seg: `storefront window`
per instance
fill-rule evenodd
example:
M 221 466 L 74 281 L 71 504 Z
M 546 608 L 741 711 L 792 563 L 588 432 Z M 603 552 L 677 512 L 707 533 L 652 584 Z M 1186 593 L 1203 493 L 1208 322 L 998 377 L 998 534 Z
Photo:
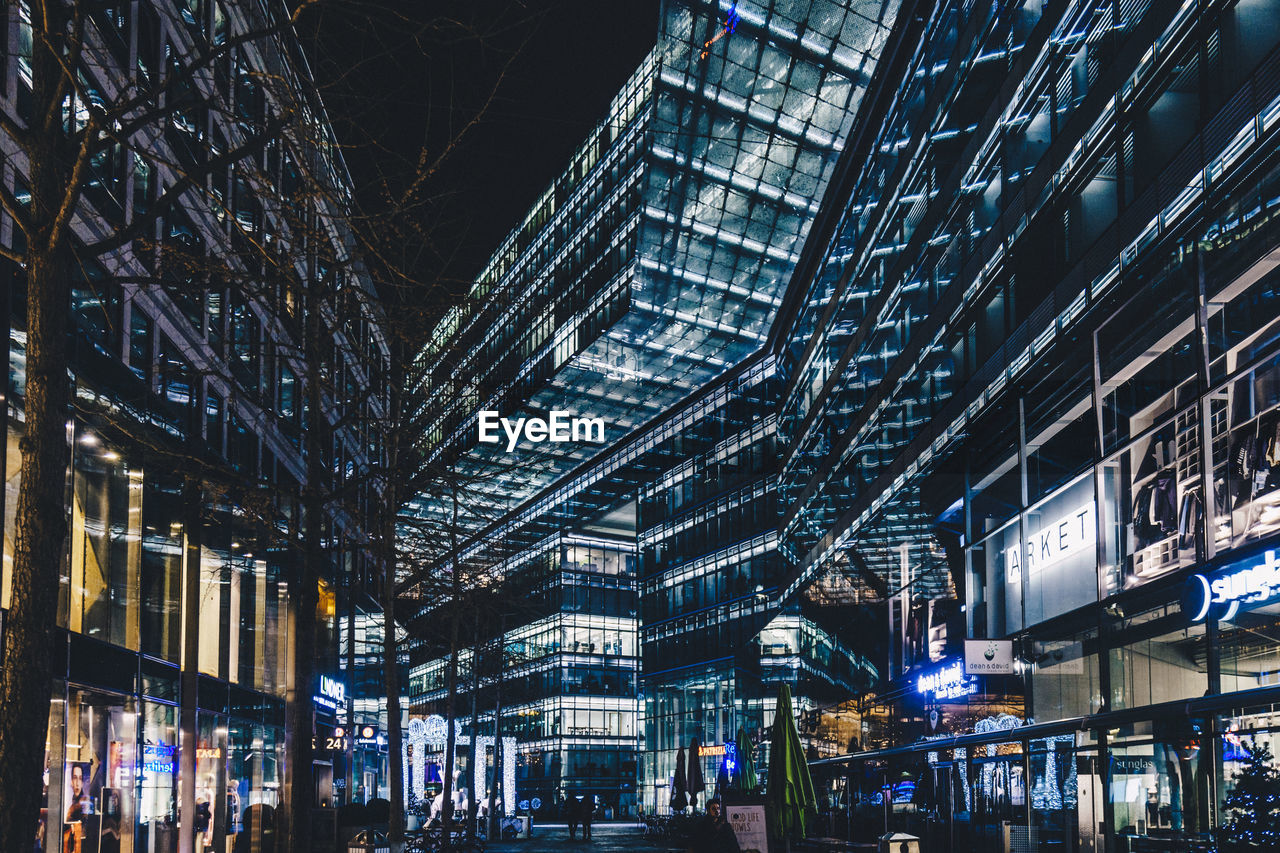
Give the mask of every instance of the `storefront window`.
M 1212 761 L 1200 735 L 1186 721 L 1186 733 L 1153 742 L 1129 742 L 1112 747 L 1110 796 L 1113 813 L 1113 829 L 1122 844 L 1127 844 L 1129 849 L 1142 849 L 1144 844 L 1153 849 L 1188 851 L 1202 848 L 1194 842 L 1208 833 L 1209 809 L 1212 797 L 1209 769 Z
M 134 698 L 74 688 L 68 692 L 65 737 L 65 757 L 61 782 L 62 850 L 89 853 L 117 853 L 122 850 L 132 850 L 135 825 L 135 760 L 137 740 L 135 702 Z
M 201 712 L 198 716 L 196 767 L 196 814 L 193 829 L 197 851 L 213 850 L 222 853 L 232 848 L 227 842 L 230 836 L 231 816 L 228 806 L 235 798 L 235 793 L 227 784 L 227 726 L 224 717 Z
M 142 528 L 140 583 L 140 624 L 141 648 L 144 653 L 175 662 L 179 656 L 183 537 L 181 484 L 174 478 L 148 476 L 142 482 Z
M 1230 843 L 1223 848 L 1230 851 L 1273 848 L 1280 830 L 1275 804 L 1280 795 L 1280 766 L 1276 763 L 1280 747 L 1280 715 L 1273 710 L 1224 719 L 1221 737 L 1222 759 L 1222 776 L 1220 782 L 1223 793 L 1218 822 L 1218 838 Z
M 1086 649 L 1096 648 L 1096 630 L 1064 640 L 1040 642 L 1036 644 L 1036 661 L 1030 675 L 1030 698 L 1034 712 L 1032 716 L 1039 720 L 1055 720 L 1087 715 L 1100 711 L 1103 703 L 1099 674 L 1098 655 Z
M 178 746 L 179 742 L 178 711 L 177 707 L 144 700 L 142 704 L 142 730 L 139 746 L 140 771 L 138 775 L 138 809 L 137 852 L 142 853 L 176 853 L 178 838 Z
M 69 629 L 130 648 L 139 648 L 139 603 L 138 598 L 142 516 L 142 470 L 123 461 L 122 454 L 93 432 L 81 427 L 75 440 L 69 552 L 71 571 Z
M 1174 604 L 1125 618 L 1112 636 L 1113 645 L 1110 651 L 1111 711 L 1202 696 L 1208 690 L 1208 667 L 1203 651 L 1203 625 L 1189 625 L 1179 606 Z
M 225 831 L 227 836 L 236 836 L 247 833 L 249 844 L 260 844 L 275 836 L 281 799 L 284 739 L 283 732 L 278 728 L 232 719 L 228 727 L 228 758 L 225 790 L 227 822 Z

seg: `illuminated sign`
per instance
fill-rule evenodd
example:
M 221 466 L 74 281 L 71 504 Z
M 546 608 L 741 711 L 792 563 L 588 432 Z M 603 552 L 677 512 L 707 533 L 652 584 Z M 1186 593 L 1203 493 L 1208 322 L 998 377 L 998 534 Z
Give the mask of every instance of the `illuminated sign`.
M 965 657 L 964 668 L 967 675 L 990 675 L 1011 674 L 1015 672 L 1013 656 L 1013 644 L 1011 640 L 980 639 L 980 640 L 965 640 Z
M 198 747 L 196 751 L 196 756 L 198 760 L 213 759 L 220 759 L 222 755 L 221 749 L 217 747 L 210 748 L 206 747 Z
M 159 744 L 147 744 L 143 746 L 143 760 L 142 765 L 144 773 L 170 774 L 174 772 L 175 766 L 175 757 L 176 747 L 161 743 Z
M 935 701 L 960 698 L 974 694 L 977 690 L 976 682 L 964 674 L 962 661 L 956 661 L 932 672 L 920 675 L 917 679 L 917 692 Z
M 332 677 L 321 675 L 319 682 L 319 692 L 312 697 L 315 704 L 336 712 L 345 702 L 345 684 Z
M 1252 608 L 1280 600 L 1280 567 L 1276 550 L 1268 550 L 1262 557 L 1262 562 L 1252 565 L 1235 564 L 1210 576 L 1196 574 L 1187 580 L 1182 600 L 1183 612 L 1189 614 L 1193 623 L 1205 620 L 1215 606 L 1222 612 L 1217 619 L 1231 620 L 1241 607 Z
M 723 744 L 710 744 L 699 746 L 699 757 L 710 756 L 723 756 L 726 752 L 726 746 Z
M 1073 510 L 1062 517 L 1034 532 L 1023 542 L 1005 550 L 1006 581 L 1011 584 L 1020 584 L 1024 570 L 1029 574 L 1040 571 L 1071 556 L 1092 551 L 1096 542 L 1095 505 L 1091 502 Z

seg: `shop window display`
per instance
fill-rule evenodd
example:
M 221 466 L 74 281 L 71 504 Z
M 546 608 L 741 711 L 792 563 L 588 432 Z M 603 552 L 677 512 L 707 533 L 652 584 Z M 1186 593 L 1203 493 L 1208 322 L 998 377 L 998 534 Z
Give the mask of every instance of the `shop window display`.
M 60 808 L 62 850 L 89 853 L 117 853 L 134 849 L 137 722 L 136 701 L 130 697 L 73 688 L 67 694 L 62 796 Z
M 1217 831 L 1221 853 L 1243 853 L 1248 850 L 1273 849 L 1280 845 L 1280 768 L 1277 764 L 1277 750 L 1280 746 L 1280 732 L 1275 728 L 1280 722 L 1280 717 L 1274 711 L 1224 719 L 1221 737 L 1223 801 Z
M 1183 732 L 1153 741 L 1128 741 L 1110 750 L 1110 794 L 1114 833 L 1130 849 L 1147 847 L 1176 851 L 1200 850 L 1210 833 L 1209 814 L 1213 795 L 1210 783 L 1211 755 L 1200 732 L 1186 720 Z
M 176 853 L 178 838 L 178 709 L 173 706 L 143 700 L 141 722 L 142 731 L 137 745 L 139 766 L 138 780 L 138 824 L 134 853 Z

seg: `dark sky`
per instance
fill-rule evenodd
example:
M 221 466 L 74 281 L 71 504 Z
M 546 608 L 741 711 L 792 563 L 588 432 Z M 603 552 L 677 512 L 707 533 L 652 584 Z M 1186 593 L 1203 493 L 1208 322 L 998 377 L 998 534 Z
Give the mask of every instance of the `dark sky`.
M 464 289 L 502 239 L 556 175 L 655 42 L 659 0 L 360 0 L 327 5 L 302 28 L 303 40 L 364 207 L 371 211 L 386 210 L 388 197 L 400 193 L 422 170 L 419 158 L 425 147 L 428 164 L 456 141 L 442 168 L 424 181 L 410 217 L 421 232 L 404 240 L 404 263 L 422 281 L 439 282 L 443 276 L 453 291 Z M 463 128 L 492 97 L 481 121 L 463 133 Z

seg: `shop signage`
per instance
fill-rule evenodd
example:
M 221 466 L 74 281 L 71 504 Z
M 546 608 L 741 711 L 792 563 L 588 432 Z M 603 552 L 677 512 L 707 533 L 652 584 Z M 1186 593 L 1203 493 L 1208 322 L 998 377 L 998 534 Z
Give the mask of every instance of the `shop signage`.
M 147 744 L 143 746 L 143 771 L 147 773 L 170 774 L 174 772 L 175 766 L 174 756 L 176 751 L 176 747 L 160 743 L 161 744 Z
M 221 749 L 218 747 L 198 747 L 196 751 L 196 756 L 198 760 L 216 760 L 222 757 Z
M 960 698 L 974 694 L 977 690 L 976 682 L 965 674 L 962 661 L 956 661 L 917 678 L 917 692 L 935 702 L 950 699 Z
M 319 683 L 319 692 L 313 696 L 314 703 L 332 711 L 337 711 L 345 702 L 345 684 L 332 677 L 321 675 Z
M 705 745 L 700 745 L 698 751 L 700 757 L 713 756 L 723 756 L 726 751 L 725 744 L 709 744 Z
M 1012 640 L 965 640 L 964 673 L 968 675 L 998 675 L 1014 673 L 1013 646 Z
M 1219 619 L 1228 620 L 1235 616 L 1240 607 L 1252 608 L 1280 600 L 1280 563 L 1277 559 L 1277 551 L 1273 549 L 1264 553 L 1259 563 L 1237 563 L 1209 575 L 1197 574 L 1189 578 L 1184 588 L 1182 608 L 1193 623 L 1203 621 L 1213 607 L 1225 608 Z
M 1006 581 L 1011 584 L 1020 584 L 1024 570 L 1029 574 L 1040 571 L 1069 557 L 1092 551 L 1096 543 L 1095 503 L 1091 501 L 1033 532 L 1021 544 L 1005 549 Z
M 733 805 L 726 809 L 727 822 L 732 829 L 742 853 L 766 853 L 769 849 L 765 810 L 764 805 Z

